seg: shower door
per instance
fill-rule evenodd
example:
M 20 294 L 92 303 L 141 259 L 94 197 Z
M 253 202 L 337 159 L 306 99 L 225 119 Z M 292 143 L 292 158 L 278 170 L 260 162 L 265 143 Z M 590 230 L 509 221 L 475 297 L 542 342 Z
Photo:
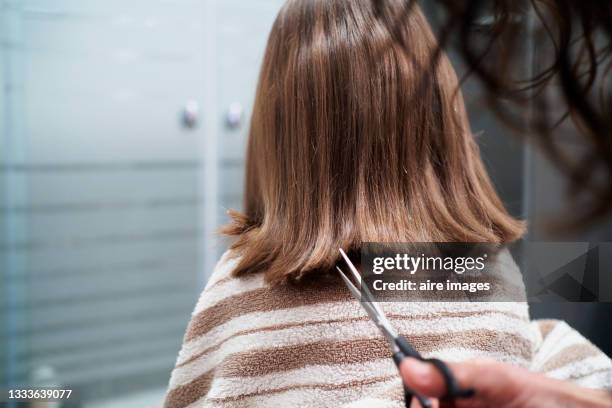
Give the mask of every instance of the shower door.
M 85 406 L 107 400 L 116 402 L 98 406 L 144 406 L 144 402 L 124 398 L 144 390 L 157 389 L 156 402 L 165 389 L 191 310 L 226 242 L 214 236 L 228 208 L 240 208 L 245 140 L 258 71 L 269 29 L 282 0 L 0 0 L 0 387 L 15 385 L 63 386 L 74 389 Z
M 0 385 L 59 385 L 72 389 L 85 402 L 166 385 L 192 308 L 216 256 L 210 238 L 218 220 L 216 126 L 219 118 L 212 116 L 214 77 L 217 30 L 216 1 L 114 0 L 1 0 L 0 5 L 0 53 Z

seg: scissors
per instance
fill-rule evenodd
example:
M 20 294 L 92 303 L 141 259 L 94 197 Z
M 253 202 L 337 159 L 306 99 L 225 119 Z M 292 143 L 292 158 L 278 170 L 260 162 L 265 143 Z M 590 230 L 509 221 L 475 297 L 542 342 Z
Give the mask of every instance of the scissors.
M 455 399 L 468 398 L 472 397 L 476 391 L 472 389 L 461 388 L 449 367 L 441 360 L 434 358 L 424 358 L 410 343 L 406 338 L 398 334 L 374 299 L 366 284 L 362 286 L 361 277 L 359 273 L 344 251 L 340 248 L 340 253 L 348 266 L 354 279 L 359 285 L 361 290 L 357 288 L 340 267 L 336 266 L 342 278 L 352 295 L 358 300 L 369 316 L 374 322 L 388 341 L 393 354 L 393 359 L 398 369 L 402 361 L 408 357 L 412 357 L 424 362 L 432 364 L 442 375 L 446 385 L 446 394 L 442 399 L 446 401 Z M 404 383 L 405 405 L 409 407 L 413 394 L 423 408 L 430 408 L 432 403 L 424 396 L 411 390 Z

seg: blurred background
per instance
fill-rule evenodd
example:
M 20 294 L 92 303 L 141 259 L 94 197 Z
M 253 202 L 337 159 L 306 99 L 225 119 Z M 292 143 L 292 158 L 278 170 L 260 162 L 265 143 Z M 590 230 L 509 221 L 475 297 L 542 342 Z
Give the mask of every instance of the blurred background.
M 0 387 L 15 385 L 63 386 L 77 390 L 79 399 L 68 406 L 99 407 L 144 407 L 161 400 L 193 306 L 226 242 L 214 236 L 228 208 L 241 208 L 244 149 L 256 81 L 268 31 L 282 0 L 0 0 Z M 564 185 L 556 172 L 491 116 L 481 102 L 478 85 L 468 80 L 463 87 L 474 130 L 479 136 L 483 157 L 509 210 L 537 225 L 539 220 L 562 208 Z M 610 355 L 612 328 L 605 324 L 612 310 L 601 304 L 540 304 L 532 307 L 535 316 L 566 318 Z M 591 242 L 610 241 L 612 226 L 604 224 L 575 238 Z M 437 11 L 431 2 L 423 1 L 424 9 L 434 21 Z M 544 235 L 535 226 L 530 233 L 535 240 Z M 534 45 L 526 40 L 525 49 L 534 53 Z

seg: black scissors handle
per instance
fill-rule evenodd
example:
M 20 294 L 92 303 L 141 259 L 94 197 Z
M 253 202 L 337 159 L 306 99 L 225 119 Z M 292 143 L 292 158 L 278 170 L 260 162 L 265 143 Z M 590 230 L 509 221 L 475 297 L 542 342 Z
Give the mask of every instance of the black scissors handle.
M 469 398 L 474 395 L 475 390 L 470 388 L 462 388 L 457 381 L 447 364 L 440 360 L 435 358 L 424 358 L 403 336 L 399 336 L 394 340 L 400 351 L 393 354 L 393 360 L 398 368 L 403 360 L 408 357 L 415 358 L 423 362 L 432 364 L 442 375 L 446 386 L 446 394 L 440 399 L 445 400 L 452 400 L 456 399 Z M 412 396 L 416 397 L 423 408 L 429 408 L 431 405 L 427 398 L 413 391 L 404 384 L 405 401 L 406 407 L 409 407 Z
M 440 360 L 435 358 L 431 358 L 427 359 L 422 359 L 422 361 L 432 364 L 436 367 L 443 377 L 446 385 L 446 394 L 442 398 L 443 400 L 447 400 L 469 398 L 475 395 L 475 390 L 472 388 L 462 388 L 457 381 L 447 364 Z
M 404 392 L 404 396 L 405 404 L 406 408 L 410 408 L 410 405 L 413 397 L 417 398 L 417 399 L 423 408 L 430 408 L 431 404 L 428 399 L 420 394 L 415 392 L 404 383 L 403 382 Z M 393 359 L 396 365 L 399 369 L 401 362 L 407 357 L 402 351 L 398 351 L 393 354 Z

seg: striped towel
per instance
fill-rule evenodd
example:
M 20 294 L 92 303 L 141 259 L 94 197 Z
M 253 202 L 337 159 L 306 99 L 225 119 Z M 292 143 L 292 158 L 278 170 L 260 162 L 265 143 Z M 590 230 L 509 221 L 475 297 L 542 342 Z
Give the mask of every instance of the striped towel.
M 403 407 L 403 390 L 387 344 L 376 327 L 341 282 L 321 282 L 305 286 L 268 286 L 260 274 L 237 278 L 230 276 L 235 260 L 226 253 L 219 262 L 196 306 L 172 375 L 164 406 L 168 408 L 191 407 L 282 407 L 296 406 L 319 407 Z M 396 302 L 380 304 L 394 326 L 425 356 L 457 361 L 473 358 L 488 358 L 529 368 L 553 377 L 596 388 L 612 388 L 612 361 L 583 337 L 564 323 L 557 321 L 530 321 L 527 304 L 520 302 Z M 508 255 L 505 262 L 510 273 L 519 274 L 517 267 Z

